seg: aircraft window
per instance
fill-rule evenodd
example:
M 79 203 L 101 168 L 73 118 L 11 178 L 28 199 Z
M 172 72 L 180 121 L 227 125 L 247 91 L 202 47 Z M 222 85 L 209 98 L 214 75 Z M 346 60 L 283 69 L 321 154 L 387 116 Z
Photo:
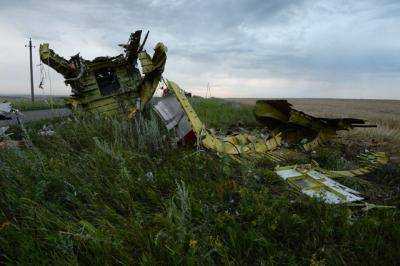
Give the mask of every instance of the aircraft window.
M 112 94 L 118 91 L 120 87 L 119 81 L 114 69 L 110 68 L 103 68 L 96 72 L 95 71 L 95 76 L 101 95 L 104 96 Z

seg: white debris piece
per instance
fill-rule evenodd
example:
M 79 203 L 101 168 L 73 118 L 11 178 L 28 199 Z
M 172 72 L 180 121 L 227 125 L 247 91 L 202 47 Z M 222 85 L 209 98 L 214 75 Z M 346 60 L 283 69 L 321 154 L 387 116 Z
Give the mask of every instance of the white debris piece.
M 10 102 L 2 102 L 4 103 L 0 103 L 0 114 L 5 113 L 10 113 L 12 111 L 12 107 Z
M 145 176 L 146 176 L 146 180 L 149 182 L 154 182 L 155 180 L 154 174 L 151 172 L 147 172 Z
M 55 134 L 55 132 L 50 124 L 48 127 L 48 125 L 44 125 L 40 131 L 37 133 L 41 136 L 51 136 Z
M 0 127 L 0 138 L 2 137 L 6 137 L 9 135 L 5 133 L 7 132 L 6 131 L 10 128 L 7 126 L 3 126 L 5 127 Z
M 333 180 L 324 174 L 314 169 L 307 170 L 303 168 L 301 169 L 297 169 L 296 166 L 287 166 L 285 167 L 280 167 L 276 169 L 276 173 L 282 178 L 298 189 L 303 193 L 311 197 L 315 197 L 320 198 L 325 202 L 331 204 L 336 204 L 360 201 L 364 199 L 359 195 L 360 193 L 337 182 Z
M 169 130 L 174 128 L 179 138 L 180 139 L 184 138 L 192 129 L 190 125 L 189 121 L 185 113 L 177 99 L 173 96 L 167 96 L 169 97 L 164 97 L 160 100 L 153 107 L 159 116 L 161 117 L 165 124 L 167 129 Z
M 286 169 L 277 171 L 276 172 L 282 179 L 287 180 L 288 178 L 301 176 L 302 174 L 294 169 Z

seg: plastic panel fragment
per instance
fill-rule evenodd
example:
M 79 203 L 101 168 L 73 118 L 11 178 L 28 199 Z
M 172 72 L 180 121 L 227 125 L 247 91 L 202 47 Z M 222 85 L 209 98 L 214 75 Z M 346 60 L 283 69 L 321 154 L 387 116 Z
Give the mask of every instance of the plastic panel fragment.
M 157 104 L 153 107 L 157 113 L 162 119 L 165 125 L 168 130 L 175 128 L 175 131 L 179 138 L 180 139 L 184 138 L 188 134 L 192 131 L 190 124 L 186 115 L 180 104 L 175 97 L 171 96 L 160 99 Z

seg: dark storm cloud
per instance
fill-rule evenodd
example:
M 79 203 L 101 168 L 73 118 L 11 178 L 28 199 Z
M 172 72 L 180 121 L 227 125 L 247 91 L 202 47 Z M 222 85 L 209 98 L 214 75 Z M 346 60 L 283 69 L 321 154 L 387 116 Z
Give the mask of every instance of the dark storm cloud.
M 176 0 L 102 1 L 98 0 L 78 1 L 1 1 L 0 20 L 0 34 L 9 36 L 9 43 L 0 45 L 1 50 L 12 50 L 7 53 L 0 53 L 0 59 L 12 65 L 13 73 L 8 69 L 0 72 L 4 85 L 26 92 L 26 82 L 12 81 L 25 78 L 26 70 L 23 47 L 24 38 L 31 36 L 38 42 L 47 41 L 66 57 L 78 52 L 89 58 L 105 54 L 114 54 L 120 52 L 116 44 L 127 41 L 129 33 L 139 28 L 151 31 L 147 47 L 150 52 L 156 41 L 163 41 L 169 48 L 166 75 L 192 91 L 200 93 L 208 82 L 212 83 L 216 95 L 225 95 L 253 97 L 285 96 L 296 97 L 359 97 L 400 98 L 397 75 L 400 69 L 400 30 L 398 26 L 400 19 L 400 3 L 396 1 L 353 1 L 347 0 L 327 1 L 280 1 L 276 0 L 220 1 Z M 53 73 L 57 92 L 68 93 L 57 74 Z M 386 88 L 378 88 L 379 84 L 384 84 Z M 18 58 L 10 60 L 10 54 Z

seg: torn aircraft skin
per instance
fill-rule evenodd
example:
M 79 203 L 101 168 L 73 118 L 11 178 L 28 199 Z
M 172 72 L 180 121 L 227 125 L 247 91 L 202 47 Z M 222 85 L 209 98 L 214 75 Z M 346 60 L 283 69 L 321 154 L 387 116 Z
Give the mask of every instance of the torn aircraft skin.
M 72 57 L 68 60 L 56 54 L 53 50 L 49 48 L 49 43 L 40 44 L 40 58 L 43 63 L 51 67 L 65 78 L 65 83 L 71 87 L 72 94 L 69 100 L 70 107 L 75 108 L 80 107 L 85 111 L 98 113 L 109 114 L 126 113 L 132 118 L 137 111 L 141 111 L 152 97 L 159 83 L 165 66 L 167 49 L 162 43 L 158 43 L 155 47 L 153 56 L 150 56 L 143 48 L 148 36 L 148 31 L 142 43 L 140 43 L 142 31 L 140 30 L 131 34 L 129 43 L 119 45 L 124 48 L 125 53 L 112 57 L 98 57 L 92 60 L 85 60 L 78 54 Z M 138 58 L 141 64 L 142 74 L 137 65 Z
M 375 127 L 375 125 L 366 125 L 364 120 L 352 118 L 318 118 L 292 108 L 292 105 L 285 100 L 257 100 L 254 110 L 254 114 L 257 121 L 264 125 L 273 132 L 280 132 L 288 144 L 297 143 L 304 140 L 308 143 L 302 146 L 307 152 L 324 141 L 335 137 L 338 131 L 343 130 L 348 130 L 357 127 Z M 314 141 L 307 141 L 312 139 Z

